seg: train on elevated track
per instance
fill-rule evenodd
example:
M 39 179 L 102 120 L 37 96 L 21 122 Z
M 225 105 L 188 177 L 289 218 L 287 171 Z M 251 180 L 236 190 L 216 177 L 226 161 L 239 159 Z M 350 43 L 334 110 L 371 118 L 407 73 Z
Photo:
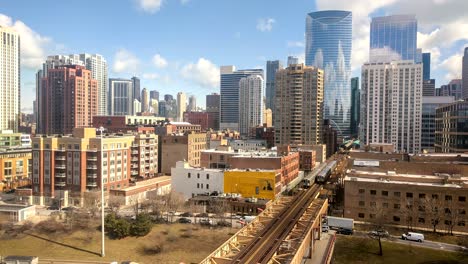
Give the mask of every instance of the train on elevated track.
M 319 184 L 323 184 L 327 182 L 329 177 L 337 165 L 337 162 L 338 161 L 335 160 L 325 163 L 318 168 L 318 170 L 313 171 L 306 175 L 302 181 L 302 187 L 304 188 L 308 188 L 314 184 L 314 182 Z

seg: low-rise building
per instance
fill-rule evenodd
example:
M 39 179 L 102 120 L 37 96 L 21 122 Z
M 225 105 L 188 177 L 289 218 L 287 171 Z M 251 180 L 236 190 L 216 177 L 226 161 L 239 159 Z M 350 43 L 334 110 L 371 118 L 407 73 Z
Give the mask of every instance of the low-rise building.
M 15 147 L 16 148 L 9 147 L 11 148 L 0 148 L 0 191 L 3 191 L 5 189 L 13 189 L 19 187 L 25 186 L 30 184 L 31 175 L 32 169 L 32 152 L 31 148 Z
M 200 167 L 200 163 L 201 151 L 206 149 L 206 133 L 188 132 L 184 134 L 177 134 L 161 136 L 160 139 L 161 145 L 160 143 L 161 149 L 160 153 L 161 159 L 161 173 L 168 175 L 171 173 L 171 168 L 175 166 L 178 161 L 187 161 L 190 166 L 196 167 Z
M 118 200 L 122 206 L 135 205 L 133 204 L 141 203 L 146 200 L 153 198 L 157 195 L 163 195 L 169 193 L 171 190 L 171 183 L 172 179 L 168 176 L 162 176 L 137 182 L 132 186 L 126 188 L 120 189 L 114 189 L 110 191 L 111 198 Z
M 197 168 L 190 166 L 188 162 L 184 161 L 178 161 L 175 167 L 171 168 L 172 188 L 175 191 L 183 194 L 186 199 L 200 195 L 204 195 L 214 193 L 224 193 L 224 171 L 219 169 Z
M 235 193 L 240 195 L 245 198 L 256 198 L 273 200 L 281 193 L 282 187 L 281 172 L 274 170 L 264 170 L 256 169 L 258 170 L 244 169 L 232 169 L 224 172 L 224 193 Z
M 131 149 L 131 179 L 138 180 L 150 178 L 157 176 L 158 170 L 158 136 L 152 133 L 137 133 L 132 144 Z
M 105 127 L 108 132 L 111 133 L 123 132 L 132 131 L 137 131 L 139 126 L 155 126 L 160 123 L 165 121 L 165 117 L 147 116 L 126 115 L 122 116 L 93 116 L 93 127 L 97 128 L 101 127 Z
M 265 140 L 267 144 L 267 148 L 270 149 L 275 146 L 275 129 L 274 127 L 260 126 L 262 127 L 257 127 L 255 133 L 255 138 Z
M 20 222 L 26 220 L 27 220 L 31 217 L 36 215 L 36 211 L 35 206 L 30 205 L 8 204 L 0 204 L 0 222 L 4 220 L 6 221 L 13 222 Z
M 250 152 L 255 151 L 259 151 L 266 150 L 267 146 L 266 142 L 265 140 L 249 139 L 243 140 L 238 139 L 234 140 L 230 140 L 228 144 L 231 146 L 234 151 Z

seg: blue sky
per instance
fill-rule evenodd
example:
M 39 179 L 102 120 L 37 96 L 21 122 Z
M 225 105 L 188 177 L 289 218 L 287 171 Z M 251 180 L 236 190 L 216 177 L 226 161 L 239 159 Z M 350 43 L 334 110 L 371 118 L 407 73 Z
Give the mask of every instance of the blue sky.
M 110 1 L 98 0 L 67 1 L 49 0 L 38 1 L 16 0 L 0 0 L 0 24 L 14 27 L 22 35 L 22 106 L 25 111 L 31 112 L 35 86 L 35 73 L 47 55 L 77 53 L 100 53 L 107 59 L 109 66 L 109 77 L 129 78 L 134 75 L 141 77 L 143 86 L 151 90 L 159 90 L 161 94 L 183 91 L 197 96 L 198 104 L 204 105 L 204 96 L 212 92 L 219 92 L 218 66 L 223 65 L 234 65 L 238 68 L 265 67 L 266 60 L 273 59 L 285 60 L 288 55 L 303 56 L 305 17 L 308 12 L 329 9 L 353 10 L 353 75 L 359 76 L 359 66 L 367 60 L 369 20 L 371 16 L 398 13 L 416 13 L 419 23 L 418 44 L 424 50 L 433 52 L 433 74 L 439 85 L 461 75 L 461 53 L 468 39 L 468 16 L 463 15 L 463 10 L 468 10 L 468 0 L 383 0 L 379 1 L 367 0 L 308 0 L 281 1 L 263 0 L 128 0 Z M 427 7 L 422 11 L 421 6 Z

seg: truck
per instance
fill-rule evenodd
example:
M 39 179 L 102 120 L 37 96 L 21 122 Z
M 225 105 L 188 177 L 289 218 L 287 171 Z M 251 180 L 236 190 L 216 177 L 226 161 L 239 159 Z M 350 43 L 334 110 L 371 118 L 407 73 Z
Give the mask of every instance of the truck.
M 248 215 L 241 217 L 240 220 L 246 222 L 244 223 L 249 223 L 253 221 L 256 217 L 257 216 L 251 216 Z
M 335 217 L 331 216 L 327 216 L 327 224 L 330 228 L 334 229 L 338 229 L 340 228 L 352 230 L 354 229 L 354 219 L 349 218 Z

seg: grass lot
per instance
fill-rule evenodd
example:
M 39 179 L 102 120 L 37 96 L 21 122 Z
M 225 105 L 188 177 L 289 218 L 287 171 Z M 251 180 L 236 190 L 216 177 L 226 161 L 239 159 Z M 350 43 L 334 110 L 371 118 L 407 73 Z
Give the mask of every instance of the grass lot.
M 445 243 L 454 244 L 458 244 L 459 238 L 460 237 L 455 235 L 451 235 L 444 233 L 439 232 L 437 233 L 433 233 L 432 231 L 428 231 L 414 230 L 413 232 L 421 233 L 425 235 L 425 240 L 434 241 Z M 385 228 L 391 235 L 400 236 L 404 233 L 408 231 L 406 228 L 399 228 L 390 226 Z M 370 231 L 375 229 L 376 228 L 372 225 L 360 224 L 356 224 L 355 226 L 356 230 L 365 231 Z
M 27 235 L 22 235 L 13 239 L 4 239 L 0 240 L 0 255 L 33 255 L 48 259 L 91 260 L 97 260 L 122 261 L 129 260 L 136 261 L 140 263 L 178 263 L 183 262 L 188 263 L 199 262 L 215 249 L 229 238 L 236 230 L 228 228 L 221 228 L 213 229 L 203 228 L 197 225 L 171 224 L 172 225 L 159 224 L 154 226 L 150 234 L 144 237 L 137 238 L 133 237 L 129 237 L 119 240 L 110 240 L 106 238 L 106 257 L 103 259 L 98 255 L 100 251 L 100 233 L 97 231 L 78 231 L 63 235 L 51 235 L 37 234 L 41 237 L 55 241 L 51 242 L 39 238 Z M 153 249 L 157 246 L 162 246 L 162 252 L 155 254 L 149 254 L 144 248 L 149 248 Z M 67 247 L 53 242 L 63 243 L 76 248 Z
M 365 238 L 348 236 L 338 236 L 337 239 L 334 251 L 334 263 L 338 264 L 343 263 L 361 263 L 390 264 L 396 263 L 427 264 L 433 264 L 437 263 L 446 264 L 468 264 L 468 256 L 463 256 L 459 253 L 435 250 L 411 246 L 382 241 L 383 249 L 383 256 L 378 255 L 379 249 L 378 242 L 369 238 Z

